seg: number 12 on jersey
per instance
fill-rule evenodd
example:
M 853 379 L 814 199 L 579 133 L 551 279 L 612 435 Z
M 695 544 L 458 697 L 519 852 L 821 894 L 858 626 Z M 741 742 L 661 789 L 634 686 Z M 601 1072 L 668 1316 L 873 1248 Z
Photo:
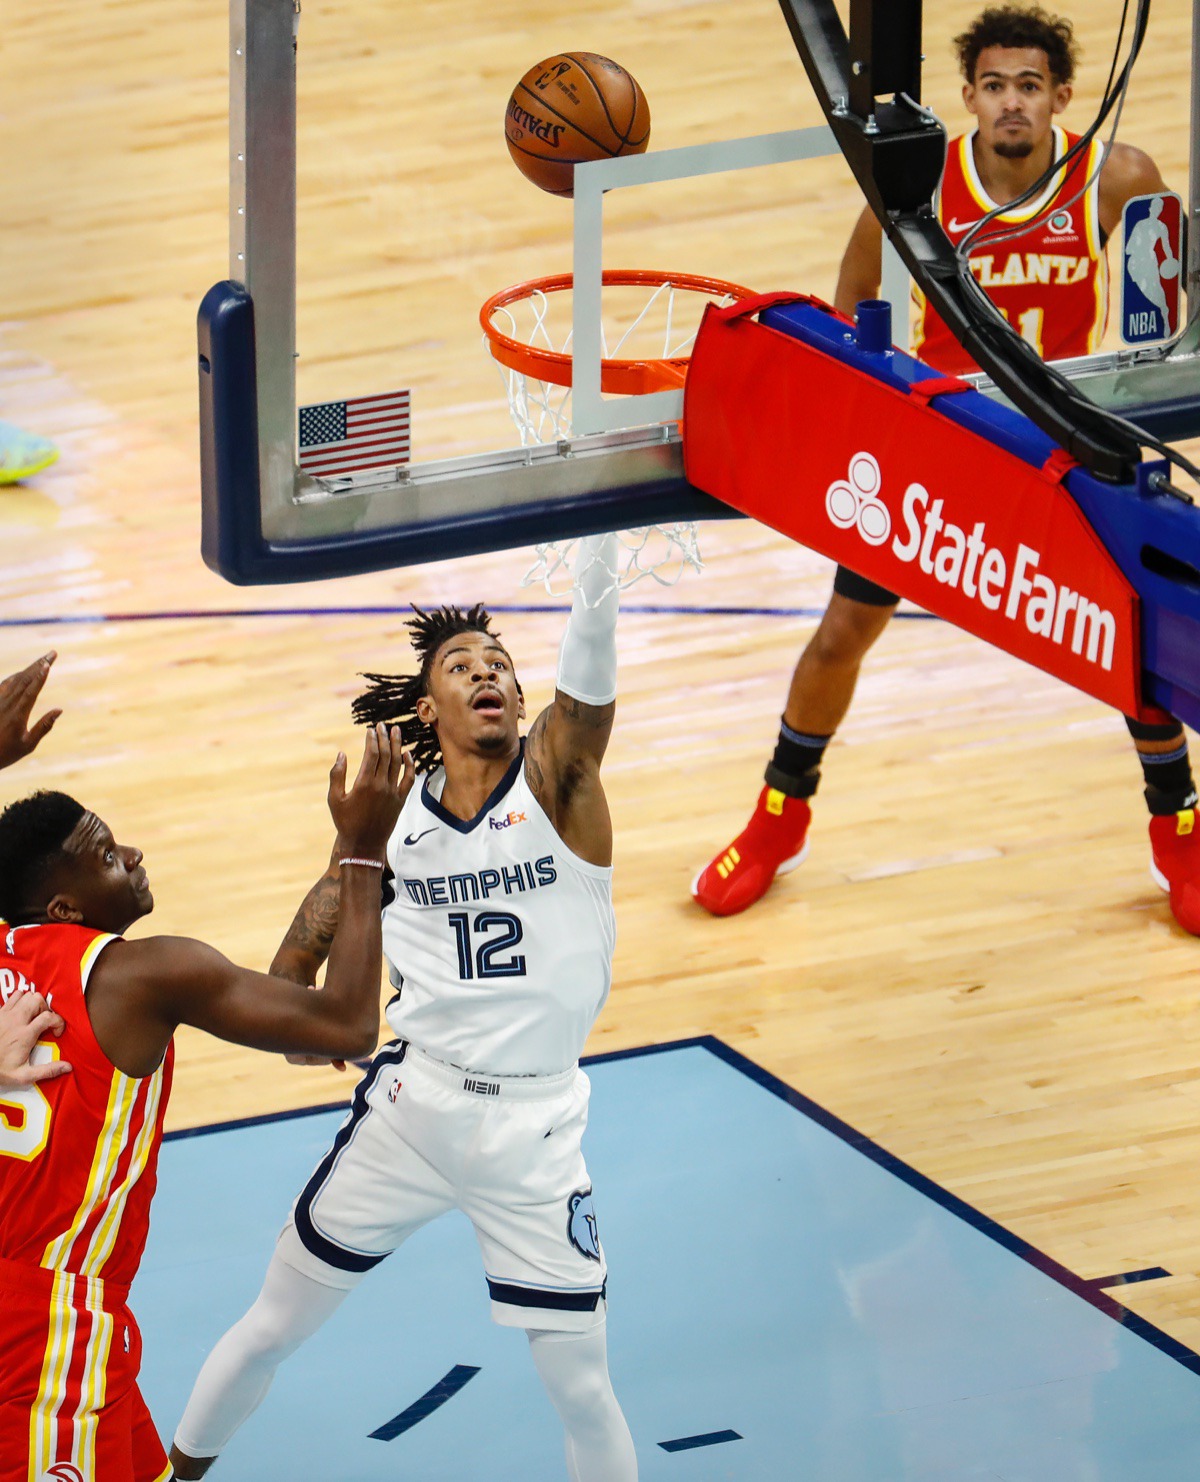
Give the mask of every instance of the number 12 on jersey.
M 472 923 L 467 912 L 453 912 L 447 916 L 456 941 L 460 979 L 465 980 L 525 976 L 527 959 L 521 953 L 500 959 L 499 953 L 520 943 L 523 937 L 522 927 L 518 918 L 508 913 L 485 911 L 476 914 Z M 499 935 L 490 934 L 499 927 Z

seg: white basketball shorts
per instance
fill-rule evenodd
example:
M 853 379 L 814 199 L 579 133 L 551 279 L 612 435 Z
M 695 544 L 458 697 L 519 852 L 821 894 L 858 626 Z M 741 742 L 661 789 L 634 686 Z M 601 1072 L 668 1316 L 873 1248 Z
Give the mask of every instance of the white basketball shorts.
M 490 1078 L 453 1068 L 400 1041 L 382 1047 L 355 1092 L 350 1113 L 298 1199 L 280 1238 L 279 1255 L 297 1270 L 326 1285 L 349 1289 L 426 1222 L 455 1207 L 470 1218 L 479 1243 L 495 1321 L 506 1326 L 584 1332 L 604 1319 L 606 1270 L 581 1143 L 587 1120 L 590 1082 L 578 1067 L 551 1077 Z

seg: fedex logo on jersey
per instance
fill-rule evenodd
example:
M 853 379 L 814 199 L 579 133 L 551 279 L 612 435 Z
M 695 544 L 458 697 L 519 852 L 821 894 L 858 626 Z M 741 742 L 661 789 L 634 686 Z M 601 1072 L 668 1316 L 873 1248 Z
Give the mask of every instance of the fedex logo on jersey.
M 1021 541 L 1009 553 L 989 541 L 986 521 L 976 520 L 969 531 L 943 517 L 944 499 L 933 497 L 923 483 L 910 482 L 903 496 L 901 514 L 902 528 L 891 541 L 890 551 L 901 563 L 914 563 L 934 580 L 1012 622 L 1022 622 L 1027 631 L 1107 669 L 1112 669 L 1116 632 L 1115 615 L 1081 592 L 1041 572 L 1042 553 Z M 866 544 L 878 546 L 887 541 L 892 531 L 891 515 L 880 497 L 882 478 L 878 462 L 870 452 L 859 451 L 850 460 L 847 479 L 834 481 L 826 490 L 826 513 L 833 524 L 844 529 L 855 527 Z
M 496 830 L 501 830 L 520 823 L 527 821 L 527 814 L 510 811 L 509 813 L 501 818 L 489 817 L 489 828 Z
M 1174 337 L 1179 328 L 1183 246 L 1183 209 L 1180 197 L 1171 191 L 1131 198 L 1122 212 L 1121 338 L 1125 344 L 1142 344 Z

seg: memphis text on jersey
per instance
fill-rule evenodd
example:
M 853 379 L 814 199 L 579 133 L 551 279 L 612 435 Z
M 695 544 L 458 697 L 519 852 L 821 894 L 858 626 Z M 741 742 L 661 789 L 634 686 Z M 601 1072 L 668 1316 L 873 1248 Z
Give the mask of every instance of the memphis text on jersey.
M 489 899 L 497 895 L 513 895 L 553 884 L 559 876 L 552 854 L 533 861 L 517 862 L 510 866 L 422 878 L 397 877 L 397 881 L 413 904 L 422 906 L 456 904 Z

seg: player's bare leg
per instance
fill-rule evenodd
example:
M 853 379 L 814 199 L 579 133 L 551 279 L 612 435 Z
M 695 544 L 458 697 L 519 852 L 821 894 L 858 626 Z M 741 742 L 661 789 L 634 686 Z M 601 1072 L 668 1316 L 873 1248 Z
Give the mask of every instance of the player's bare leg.
M 606 1349 L 606 1330 L 603 1322 L 587 1333 L 537 1330 L 526 1330 L 535 1367 L 564 1426 L 568 1482 L 637 1482 L 638 1470 L 632 1439 L 609 1378 Z
M 692 895 L 714 915 L 739 913 L 760 899 L 776 876 L 796 867 L 805 858 L 811 809 L 808 800 L 816 793 L 824 751 L 850 707 L 863 659 L 888 624 L 896 605 L 860 601 L 835 590 L 818 626 L 801 655 L 791 680 L 778 742 L 752 818 L 741 834 L 708 864 L 692 884 Z
M 834 592 L 821 620 L 800 657 L 793 674 L 783 717 L 786 724 L 796 732 L 831 738 L 846 715 L 854 694 L 863 659 L 882 633 L 896 610 L 894 606 L 874 606 Z

